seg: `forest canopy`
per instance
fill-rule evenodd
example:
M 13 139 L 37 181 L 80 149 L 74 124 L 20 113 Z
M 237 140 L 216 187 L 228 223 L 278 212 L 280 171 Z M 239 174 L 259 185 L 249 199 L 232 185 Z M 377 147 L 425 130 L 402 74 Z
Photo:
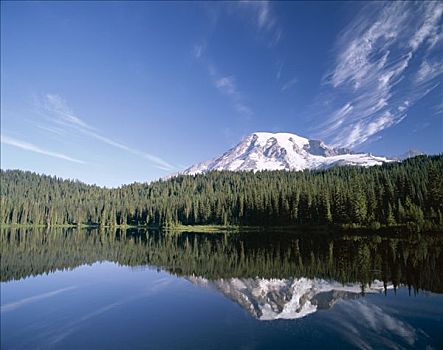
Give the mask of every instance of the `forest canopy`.
M 239 225 L 278 226 L 304 224 L 345 224 L 376 227 L 412 224 L 432 229 L 443 226 L 443 155 L 415 157 L 399 163 L 392 163 L 367 168 L 346 166 L 320 171 L 279 171 L 239 172 L 218 171 L 193 176 L 185 175 L 143 184 L 136 183 L 113 189 L 104 188 L 75 181 L 17 170 L 1 170 L 1 196 L 0 223 L 10 225 L 96 225 L 100 226 L 141 225 L 161 226 L 178 224 L 189 225 Z

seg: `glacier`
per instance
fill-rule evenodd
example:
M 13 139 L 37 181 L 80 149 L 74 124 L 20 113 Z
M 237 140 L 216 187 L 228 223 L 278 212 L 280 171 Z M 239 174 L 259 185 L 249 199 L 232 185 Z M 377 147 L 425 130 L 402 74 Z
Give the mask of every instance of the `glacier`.
M 238 144 L 220 156 L 213 159 L 196 164 L 183 171 L 183 175 L 193 175 L 216 170 L 239 171 L 284 170 L 298 171 L 307 169 L 314 170 L 327 169 L 336 166 L 351 165 L 368 167 L 394 161 L 386 157 L 376 156 L 369 153 L 355 153 L 345 148 L 335 148 L 327 145 L 321 140 L 312 140 L 290 133 L 255 132 L 246 137 Z

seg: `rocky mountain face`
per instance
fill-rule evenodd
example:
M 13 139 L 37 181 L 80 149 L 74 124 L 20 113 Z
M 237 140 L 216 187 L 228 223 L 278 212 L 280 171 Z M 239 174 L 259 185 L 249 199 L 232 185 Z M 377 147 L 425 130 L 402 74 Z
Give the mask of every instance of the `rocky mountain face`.
M 199 163 L 190 167 L 183 172 L 183 174 L 191 175 L 216 170 L 243 171 L 278 170 L 326 169 L 334 166 L 343 165 L 349 165 L 366 166 L 379 165 L 385 162 L 393 161 L 387 158 L 375 156 L 367 153 L 355 153 L 348 149 L 344 148 L 334 148 L 327 145 L 323 142 L 319 140 L 312 140 L 289 133 L 278 133 L 256 132 L 246 137 L 237 145 L 220 156 L 213 159 Z

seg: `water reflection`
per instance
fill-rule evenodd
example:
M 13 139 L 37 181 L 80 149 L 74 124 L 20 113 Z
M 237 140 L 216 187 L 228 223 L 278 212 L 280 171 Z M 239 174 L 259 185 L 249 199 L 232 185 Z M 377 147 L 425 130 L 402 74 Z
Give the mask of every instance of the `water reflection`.
M 240 278 L 222 279 L 213 281 L 200 277 L 187 277 L 190 281 L 198 285 L 216 289 L 237 303 L 253 316 L 260 320 L 293 319 L 301 318 L 322 309 L 328 309 L 334 306 L 337 301 L 347 299 L 357 299 L 364 293 L 381 293 L 386 287 L 381 281 L 375 281 L 370 285 L 346 284 L 320 279 L 296 278 L 284 279 Z
M 260 232 L 204 235 L 198 234 L 171 235 L 143 230 L 124 230 L 33 229 L 1 230 L 1 280 L 6 281 L 63 269 L 71 269 L 83 264 L 89 264 L 99 261 L 110 261 L 129 266 L 153 266 L 179 276 L 197 276 L 212 280 L 239 278 L 292 279 L 299 278 L 334 280 L 341 284 L 355 283 L 359 285 L 362 292 L 376 280 L 382 281 L 384 288 L 391 284 L 395 291 L 399 285 L 406 285 L 411 294 L 423 290 L 441 293 L 443 289 L 443 237 L 434 236 L 390 237 L 381 237 L 375 234 L 360 236 L 337 237 L 332 235 L 312 235 L 294 232 Z
M 314 348 L 438 348 L 442 346 L 443 302 L 442 286 L 443 238 L 438 236 L 382 237 L 370 233 L 354 236 L 312 235 L 301 232 L 258 232 L 227 234 L 188 234 L 174 235 L 154 231 L 138 230 L 8 229 L 0 231 L 1 249 L 1 348 L 81 349 L 85 348 L 216 349 L 247 348 L 270 349 Z
M 1 313 L 10 312 L 8 311 L 13 311 L 19 308 L 27 305 L 33 303 L 59 295 L 61 293 L 71 290 L 75 288 L 76 287 L 72 286 L 70 287 L 62 288 L 48 292 L 21 299 L 17 301 L 9 303 L 3 305 L 2 304 L 0 309 Z
M 345 301 L 339 304 L 335 312 L 334 317 L 325 316 L 325 320 L 330 328 L 338 335 L 342 337 L 355 348 L 364 349 L 380 348 L 389 349 L 424 348 L 423 343 L 430 343 L 430 335 L 419 327 L 415 327 L 410 322 L 400 319 L 405 317 L 391 307 L 381 307 L 369 302 L 365 299 L 361 299 L 355 302 Z M 414 312 L 419 312 L 416 308 Z

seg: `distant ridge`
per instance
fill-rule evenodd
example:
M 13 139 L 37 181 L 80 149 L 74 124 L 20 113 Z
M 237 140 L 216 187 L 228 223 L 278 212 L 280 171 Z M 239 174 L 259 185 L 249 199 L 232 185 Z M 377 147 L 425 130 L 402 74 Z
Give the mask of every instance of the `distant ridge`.
M 418 150 L 412 149 L 408 151 L 400 155 L 390 158 L 391 159 L 397 161 L 401 161 L 406 159 L 411 158 L 422 155 L 426 154 Z

